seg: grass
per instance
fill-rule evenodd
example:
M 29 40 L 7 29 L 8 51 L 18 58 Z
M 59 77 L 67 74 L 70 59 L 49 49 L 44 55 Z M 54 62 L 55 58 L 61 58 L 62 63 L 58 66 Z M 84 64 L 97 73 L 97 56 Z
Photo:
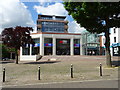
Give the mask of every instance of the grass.
M 42 63 L 45 61 L 39 61 L 38 63 L 34 64 L 23 62 L 21 62 L 17 65 L 13 63 L 8 63 L 1 65 L 6 68 L 6 82 L 2 84 L 5 85 L 16 85 L 27 84 L 36 83 L 53 82 L 58 82 L 75 81 L 91 80 L 104 79 L 117 79 L 118 77 L 118 68 L 115 68 L 107 69 L 105 63 L 105 59 L 103 59 L 103 57 L 98 57 L 101 58 L 102 59 L 97 60 L 96 58 L 97 58 L 95 55 L 94 58 L 91 58 L 89 55 L 88 58 L 83 58 L 86 56 L 79 56 L 76 58 L 77 57 L 70 58 L 63 60 L 59 60 L 59 62 L 55 62 L 51 63 L 47 62 L 48 63 Z M 103 67 L 103 76 L 102 79 L 99 75 L 99 63 L 102 63 Z M 70 74 L 70 65 L 73 64 L 73 72 L 74 78 L 71 79 Z M 39 65 L 41 68 L 41 79 L 39 82 L 38 77 L 38 69 Z

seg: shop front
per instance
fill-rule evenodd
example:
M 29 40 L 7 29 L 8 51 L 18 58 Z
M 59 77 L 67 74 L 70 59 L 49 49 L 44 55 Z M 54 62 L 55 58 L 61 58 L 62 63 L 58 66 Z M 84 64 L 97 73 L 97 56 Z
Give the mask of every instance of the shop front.
M 28 47 L 22 48 L 21 46 L 20 52 L 21 50 L 20 55 L 20 60 L 34 60 L 34 62 L 37 58 L 37 57 L 41 55 L 41 56 L 48 55 L 82 55 L 82 46 L 81 48 L 82 44 L 81 46 L 82 43 L 80 34 L 66 34 L 60 33 L 62 34 L 50 33 L 45 34 L 41 33 L 43 34 L 32 34 L 32 38 L 33 38 L 35 42 L 35 46 L 31 46 L 31 45 Z
M 113 55 L 114 56 L 120 56 L 120 43 L 113 43 L 112 45 L 113 53 L 112 51 Z
M 52 55 L 53 54 L 53 50 L 51 49 L 53 49 L 53 45 L 52 38 L 44 38 L 44 55 Z
M 70 39 L 56 39 L 56 55 L 70 55 Z

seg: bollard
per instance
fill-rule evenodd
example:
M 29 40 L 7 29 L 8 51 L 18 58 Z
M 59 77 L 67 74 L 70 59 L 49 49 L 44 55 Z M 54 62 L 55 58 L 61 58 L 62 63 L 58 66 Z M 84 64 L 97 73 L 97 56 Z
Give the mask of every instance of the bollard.
M 71 63 L 71 78 L 73 78 L 73 65 Z
M 3 68 L 3 82 L 5 82 L 5 68 Z
M 40 80 L 40 67 L 39 65 L 38 72 L 38 80 Z
M 100 76 L 102 76 L 102 64 L 100 62 Z

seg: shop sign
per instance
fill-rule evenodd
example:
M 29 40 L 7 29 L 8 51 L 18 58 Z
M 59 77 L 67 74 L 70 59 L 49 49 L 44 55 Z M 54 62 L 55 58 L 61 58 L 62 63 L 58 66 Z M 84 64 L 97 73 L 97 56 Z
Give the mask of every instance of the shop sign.
M 50 43 L 45 43 L 44 46 L 51 47 L 54 45 Z
M 117 43 L 113 43 L 112 45 L 113 47 L 117 47 Z
M 39 47 L 41 45 L 39 43 L 35 43 L 34 47 Z
M 115 47 L 113 50 L 114 55 L 118 55 L 118 47 Z
M 74 44 L 74 47 L 80 47 L 80 44 Z
M 59 43 L 63 44 L 67 44 L 67 40 L 63 40 L 59 41 Z
M 117 46 L 120 46 L 120 43 L 117 43 Z

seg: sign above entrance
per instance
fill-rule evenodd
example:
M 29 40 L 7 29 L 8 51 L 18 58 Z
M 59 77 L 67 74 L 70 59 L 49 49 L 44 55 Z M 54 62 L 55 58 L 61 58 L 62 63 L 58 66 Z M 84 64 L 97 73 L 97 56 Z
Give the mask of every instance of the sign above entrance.
M 44 43 L 44 46 L 51 47 L 54 45 L 50 43 Z
M 112 46 L 115 47 L 117 46 L 117 43 L 113 43 Z
M 120 43 L 113 43 L 112 46 L 115 47 L 120 46 Z
M 80 44 L 74 44 L 74 47 L 80 47 Z
M 63 40 L 59 41 L 59 43 L 63 44 L 67 44 L 67 40 Z
M 41 44 L 37 43 L 33 46 L 35 47 L 39 47 L 40 45 Z

